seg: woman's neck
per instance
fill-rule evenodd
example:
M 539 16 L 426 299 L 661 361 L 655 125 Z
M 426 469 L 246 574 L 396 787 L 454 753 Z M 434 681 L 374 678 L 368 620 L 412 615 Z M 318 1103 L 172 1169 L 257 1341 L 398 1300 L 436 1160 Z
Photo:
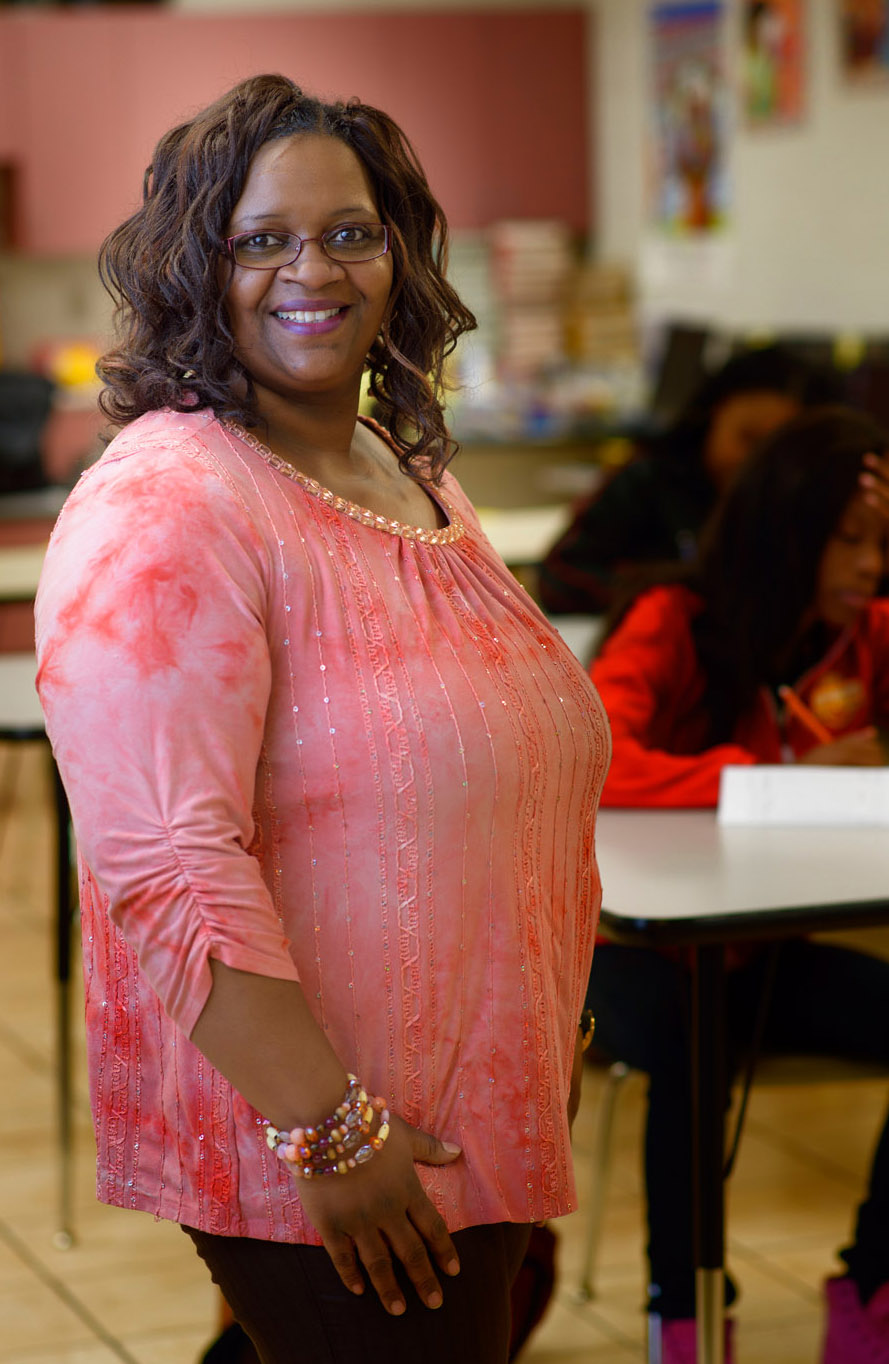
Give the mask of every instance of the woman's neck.
M 340 479 L 355 480 L 372 473 L 366 446 L 356 431 L 358 392 L 336 398 L 311 394 L 297 402 L 267 393 L 261 394 L 258 405 L 261 424 L 257 432 L 274 452 L 305 474 L 330 487 Z

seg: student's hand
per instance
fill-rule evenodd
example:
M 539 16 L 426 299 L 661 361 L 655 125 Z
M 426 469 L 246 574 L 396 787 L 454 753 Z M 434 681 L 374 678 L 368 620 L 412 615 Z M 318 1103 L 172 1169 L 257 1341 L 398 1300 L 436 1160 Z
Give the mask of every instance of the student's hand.
M 887 755 L 877 729 L 872 726 L 844 736 L 832 742 L 814 747 L 797 760 L 801 763 L 817 765 L 880 766 L 887 764 Z
M 859 482 L 865 501 L 889 520 L 889 453 L 878 454 L 871 453 L 864 455 L 865 470 L 859 475 Z
M 401 1262 L 422 1302 L 431 1309 L 442 1305 L 442 1292 L 431 1261 L 451 1277 L 459 1272 L 459 1260 L 444 1221 L 424 1192 L 413 1163 L 450 1164 L 460 1156 L 459 1148 L 446 1146 L 436 1138 L 392 1116 L 387 1144 L 367 1164 L 341 1175 L 296 1180 L 306 1214 L 318 1232 L 345 1287 L 357 1295 L 366 1290 L 362 1266 L 387 1312 L 400 1315 L 408 1308 L 393 1269 L 393 1258 Z

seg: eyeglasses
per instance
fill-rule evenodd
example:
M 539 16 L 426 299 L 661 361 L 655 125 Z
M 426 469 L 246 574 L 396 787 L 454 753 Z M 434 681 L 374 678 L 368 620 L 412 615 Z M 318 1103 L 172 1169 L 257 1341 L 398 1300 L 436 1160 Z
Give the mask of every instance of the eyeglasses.
M 226 239 L 225 243 L 228 253 L 238 265 L 248 269 L 274 270 L 293 263 L 299 256 L 303 246 L 310 242 L 318 242 L 323 253 L 330 259 L 340 263 L 357 263 L 369 261 L 386 254 L 390 248 L 390 233 L 387 225 L 376 223 L 344 223 L 315 238 L 307 238 L 288 233 L 268 230 L 239 233 Z

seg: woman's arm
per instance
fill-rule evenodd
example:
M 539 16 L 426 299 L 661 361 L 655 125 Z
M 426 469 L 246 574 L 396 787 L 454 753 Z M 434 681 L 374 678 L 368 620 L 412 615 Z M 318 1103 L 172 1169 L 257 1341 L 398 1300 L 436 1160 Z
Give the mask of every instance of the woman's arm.
M 298 1182 L 301 1200 L 346 1287 L 358 1295 L 365 1290 L 362 1264 L 387 1310 L 398 1316 L 407 1306 L 393 1270 L 393 1256 L 402 1262 L 421 1300 L 431 1309 L 441 1305 L 441 1292 L 432 1262 L 448 1275 L 458 1273 L 460 1263 L 444 1222 L 428 1199 L 414 1170 L 414 1161 L 443 1165 L 459 1158 L 459 1150 L 392 1117 L 391 1138 L 369 1163 L 341 1176 Z M 212 960 L 212 989 L 192 1034 L 193 1043 L 254 1107 L 279 1128 L 312 1125 L 332 1114 L 346 1090 L 346 1071 L 313 1017 L 298 983 L 239 972 Z
M 690 594 L 680 588 L 659 588 L 641 596 L 592 664 L 591 673 L 610 720 L 613 744 L 612 760 L 603 794 L 603 807 L 705 807 L 717 805 L 721 770 L 726 764 L 752 764 L 757 758 L 739 745 L 724 744 L 695 752 L 681 751 L 694 735 L 706 734 L 706 717 L 701 708 L 702 685 L 690 631 Z

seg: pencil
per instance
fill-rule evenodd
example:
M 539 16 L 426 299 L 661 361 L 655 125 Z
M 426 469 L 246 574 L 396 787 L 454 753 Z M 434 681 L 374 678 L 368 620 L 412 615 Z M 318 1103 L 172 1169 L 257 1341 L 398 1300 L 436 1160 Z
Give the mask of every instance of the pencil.
M 801 700 L 789 686 L 780 686 L 777 692 L 788 709 L 809 731 L 821 744 L 833 742 L 835 737 Z

